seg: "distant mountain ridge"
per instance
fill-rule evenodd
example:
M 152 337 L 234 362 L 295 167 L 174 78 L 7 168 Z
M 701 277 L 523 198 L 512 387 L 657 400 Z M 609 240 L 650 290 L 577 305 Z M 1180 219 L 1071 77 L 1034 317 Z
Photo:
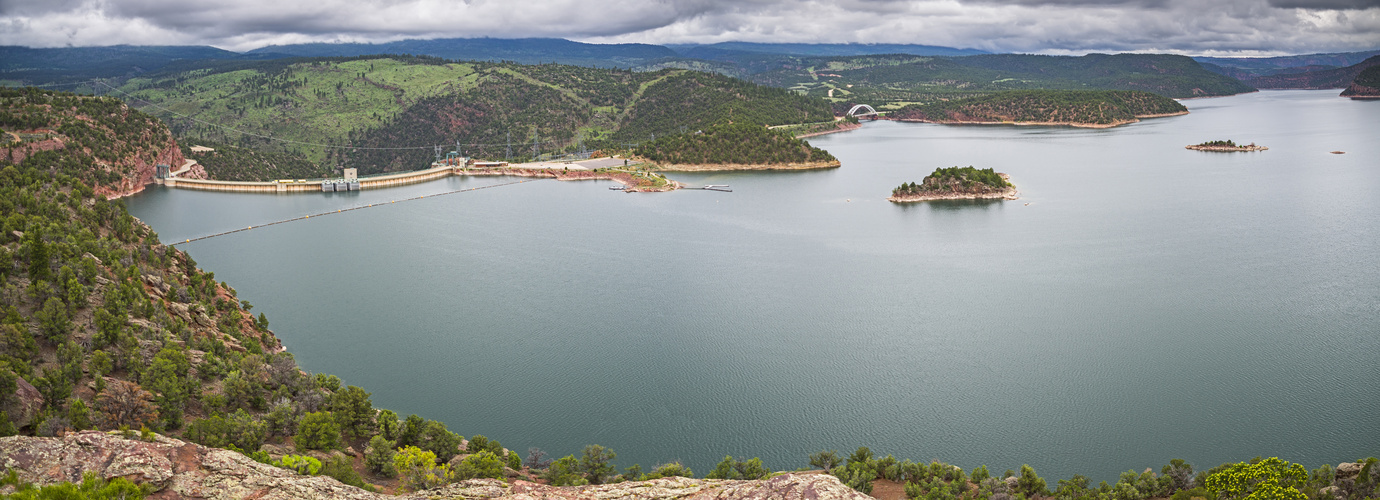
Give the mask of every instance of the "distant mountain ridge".
M 1358 75 L 1368 68 L 1380 65 L 1380 54 L 1369 58 L 1357 64 L 1340 68 L 1334 68 L 1296 73 L 1286 73 L 1243 79 L 1242 81 L 1259 88 L 1266 89 L 1315 89 L 1344 88 L 1351 84 Z
M 1262 75 L 1269 74 L 1277 70 L 1307 66 L 1320 66 L 1341 67 L 1355 65 L 1369 58 L 1380 54 L 1380 49 L 1368 51 L 1341 53 L 1324 53 L 1258 58 L 1232 57 L 1193 57 L 1200 63 L 1206 63 L 1225 68 L 1236 68 L 1253 74 Z
M 957 56 L 987 54 L 991 52 L 975 49 L 964 49 L 940 46 L 909 44 L 868 44 L 856 43 L 834 44 L 777 43 L 733 42 L 722 42 L 711 44 L 668 44 L 667 47 L 686 57 L 697 57 L 694 53 L 701 53 L 706 49 L 724 51 L 811 56 L 847 56 L 893 54 L 903 54 L 929 56 Z
M 630 67 L 662 59 L 680 57 L 676 52 L 664 46 L 645 44 L 592 44 L 554 38 L 532 38 L 510 39 L 488 38 L 448 38 L 444 39 L 412 39 L 378 44 L 358 43 L 317 43 L 267 46 L 249 51 L 245 54 L 280 54 L 298 57 L 348 57 L 368 55 L 395 54 L 424 55 L 455 60 L 508 61 L 526 64 L 554 63 L 599 67 Z

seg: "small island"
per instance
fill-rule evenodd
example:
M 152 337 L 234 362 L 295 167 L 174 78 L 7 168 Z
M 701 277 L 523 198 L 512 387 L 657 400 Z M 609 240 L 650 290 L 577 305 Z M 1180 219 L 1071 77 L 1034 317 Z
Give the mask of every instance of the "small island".
M 938 168 L 918 184 L 913 182 L 904 184 L 894 189 L 888 201 L 899 203 L 959 199 L 1001 199 L 1014 200 L 1018 198 L 1018 193 L 1007 174 L 995 172 L 992 168 L 978 169 L 972 166 L 964 167 Z
M 1186 149 L 1202 151 L 1217 152 L 1248 152 L 1269 150 L 1264 146 L 1259 146 L 1253 143 L 1243 145 L 1237 144 L 1232 140 L 1215 140 L 1213 141 L 1207 141 L 1199 144 L 1186 146 Z

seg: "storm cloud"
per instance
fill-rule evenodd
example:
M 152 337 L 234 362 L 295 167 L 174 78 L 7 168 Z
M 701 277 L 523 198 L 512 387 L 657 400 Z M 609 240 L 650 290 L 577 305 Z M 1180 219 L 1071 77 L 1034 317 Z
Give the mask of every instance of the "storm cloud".
M 308 2 L 261 0 L 0 0 L 0 44 L 42 47 L 129 44 L 205 44 L 233 50 L 246 50 L 272 44 L 315 42 L 383 42 L 409 38 L 464 37 L 558 37 L 593 42 L 700 43 L 725 41 L 911 43 L 982 49 L 1003 52 L 1072 53 L 1134 51 L 1216 55 L 1241 54 L 1253 55 L 1370 50 L 1380 46 L 1380 0 L 962 0 L 525 0 L 319 0 Z

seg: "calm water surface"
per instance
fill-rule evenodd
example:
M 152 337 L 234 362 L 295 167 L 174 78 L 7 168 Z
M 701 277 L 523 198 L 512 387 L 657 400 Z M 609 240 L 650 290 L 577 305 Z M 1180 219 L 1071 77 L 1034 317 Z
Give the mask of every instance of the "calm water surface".
M 731 184 L 735 192 L 615 193 L 606 182 L 532 182 L 395 204 L 268 227 L 184 245 L 197 261 L 262 311 L 302 366 L 371 390 L 375 406 L 444 420 L 456 433 L 488 435 L 519 451 L 536 445 L 559 457 L 594 442 L 612 447 L 622 467 L 681 459 L 702 475 L 725 455 L 758 456 L 775 469 L 805 467 L 810 452 L 866 445 L 883 454 L 1003 470 L 1029 463 L 1052 482 L 1079 473 L 1101 480 L 1182 457 L 1202 468 L 1265 454 L 1315 466 L 1380 454 L 1380 143 L 1380 103 L 1339 99 L 1334 91 L 1280 91 L 1184 102 L 1193 113 L 1106 130 L 870 123 L 861 130 L 812 139 L 843 160 L 840 170 L 800 173 L 672 174 L 681 182 Z M 337 195 L 256 195 L 153 189 L 128 201 L 131 211 L 172 241 L 328 210 L 512 180 L 451 178 L 421 185 Z M 1007 171 L 1023 193 L 1020 202 L 893 204 L 884 201 L 892 187 L 954 164 Z M 1258 142 L 1269 152 L 1215 155 L 1182 148 L 1211 138 Z

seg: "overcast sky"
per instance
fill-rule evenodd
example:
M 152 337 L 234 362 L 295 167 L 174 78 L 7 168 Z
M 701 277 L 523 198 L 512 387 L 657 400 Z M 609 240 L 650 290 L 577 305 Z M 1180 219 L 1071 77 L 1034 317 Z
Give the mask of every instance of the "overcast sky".
M 273 44 L 325 41 L 381 42 L 409 38 L 466 37 L 559 37 L 588 42 L 709 43 L 722 41 L 912 43 L 1012 52 L 1063 54 L 1124 51 L 1167 52 L 1195 55 L 1269 55 L 1356 51 L 1380 48 L 1380 0 L 734 0 L 91 0 L 0 0 L 0 44 L 45 47 L 127 44 L 152 45 L 210 45 L 238 52 Z

